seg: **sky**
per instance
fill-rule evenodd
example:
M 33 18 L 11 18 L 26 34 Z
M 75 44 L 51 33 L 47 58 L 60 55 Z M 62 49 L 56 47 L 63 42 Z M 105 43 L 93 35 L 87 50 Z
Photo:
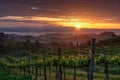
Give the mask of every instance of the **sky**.
M 113 29 L 120 29 L 120 0 L 0 0 L 0 27 L 16 27 L 20 26 L 33 27 L 50 26 L 48 25 L 57 26 L 71 27 L 84 28 L 94 28 Z

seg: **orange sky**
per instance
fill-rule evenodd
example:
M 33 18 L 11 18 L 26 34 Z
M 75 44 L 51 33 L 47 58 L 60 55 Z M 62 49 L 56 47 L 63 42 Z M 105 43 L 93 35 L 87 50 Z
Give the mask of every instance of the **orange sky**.
M 14 16 L 7 16 L 5 17 L 1 17 L 0 20 L 14 20 L 14 22 L 0 22 L 0 25 L 5 26 L 6 26 L 6 27 L 11 25 L 12 26 L 24 26 L 22 25 L 27 26 L 38 26 L 38 27 L 42 26 L 46 26 L 50 25 L 57 26 L 74 27 L 78 27 L 79 26 L 81 28 L 96 28 L 111 29 L 120 29 L 120 23 L 117 23 L 109 22 L 114 19 L 110 18 L 112 19 L 101 20 L 103 19 L 96 21 L 98 20 L 83 18 L 79 19 L 74 17 L 63 17 L 65 18 L 61 17 L 46 17 L 34 16 L 30 17 Z
M 25 27 L 23 26 L 30 27 L 28 26 L 32 27 L 51 26 L 55 26 L 72 27 L 91 28 L 95 28 L 114 29 L 120 29 L 120 0 L 0 0 L 0 27 L 21 27 L 19 26 Z

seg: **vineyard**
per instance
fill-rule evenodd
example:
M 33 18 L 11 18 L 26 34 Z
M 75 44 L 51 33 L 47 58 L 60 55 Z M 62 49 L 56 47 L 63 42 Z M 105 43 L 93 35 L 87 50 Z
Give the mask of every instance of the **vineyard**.
M 90 51 L 88 52 L 90 53 L 89 55 L 79 54 L 81 55 L 75 54 L 76 55 L 65 53 L 60 47 L 57 52 L 52 54 L 51 55 L 47 53 L 49 51 L 42 50 L 41 49 L 40 54 L 31 54 L 27 56 L 14 57 L 14 56 L 7 55 L 1 56 L 0 61 L 0 69 L 1 69 L 9 75 L 5 77 L 7 78 L 1 80 L 94 80 L 92 79 L 99 80 L 119 80 L 120 78 L 120 56 L 116 55 L 107 55 L 105 51 L 103 54 L 95 55 L 95 42 L 96 41 L 92 40 L 92 47 Z M 78 50 L 77 54 L 79 52 Z
M 0 0 L 0 80 L 120 80 L 120 0 Z

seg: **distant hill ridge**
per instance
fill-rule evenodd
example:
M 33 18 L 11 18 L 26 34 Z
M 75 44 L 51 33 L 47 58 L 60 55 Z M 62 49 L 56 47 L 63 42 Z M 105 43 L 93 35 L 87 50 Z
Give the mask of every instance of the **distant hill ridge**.
M 60 27 L 50 26 L 46 26 L 42 27 L 0 27 L 0 32 L 76 32 L 76 29 L 73 27 L 62 27 L 58 26 Z M 100 33 L 104 31 L 107 32 L 113 32 L 119 35 L 120 33 L 120 29 L 95 29 L 81 28 L 79 31 L 79 32 L 84 33 Z

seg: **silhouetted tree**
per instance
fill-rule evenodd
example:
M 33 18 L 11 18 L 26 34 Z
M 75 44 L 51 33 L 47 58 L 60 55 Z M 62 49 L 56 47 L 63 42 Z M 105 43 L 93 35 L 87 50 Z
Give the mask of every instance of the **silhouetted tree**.
M 37 40 L 33 43 L 32 44 L 31 48 L 32 46 L 32 52 L 34 53 L 35 51 L 35 53 L 40 49 L 42 48 L 42 44 L 38 41 L 40 40 Z
M 5 35 L 2 31 L 0 34 L 0 54 L 4 54 L 4 45 Z
M 27 39 L 24 43 L 24 47 L 27 54 L 29 54 L 30 51 L 31 53 L 31 43 L 29 39 Z

